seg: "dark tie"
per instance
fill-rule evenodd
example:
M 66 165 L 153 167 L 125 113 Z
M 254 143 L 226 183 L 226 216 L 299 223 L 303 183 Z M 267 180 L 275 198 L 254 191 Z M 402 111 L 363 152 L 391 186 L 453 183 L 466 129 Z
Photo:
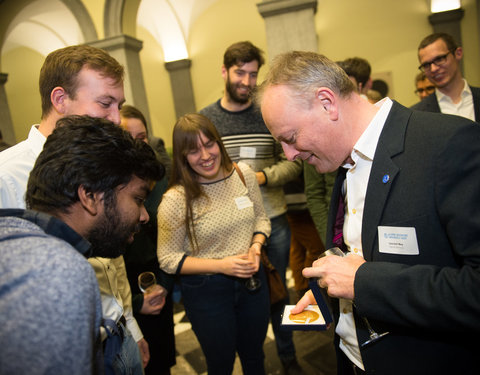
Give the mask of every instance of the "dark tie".
M 339 195 L 339 199 L 336 217 L 334 226 L 333 231 L 333 244 L 338 247 L 345 252 L 349 252 L 344 242 L 343 235 L 343 229 L 345 213 L 345 203 L 344 198 L 342 192 Z

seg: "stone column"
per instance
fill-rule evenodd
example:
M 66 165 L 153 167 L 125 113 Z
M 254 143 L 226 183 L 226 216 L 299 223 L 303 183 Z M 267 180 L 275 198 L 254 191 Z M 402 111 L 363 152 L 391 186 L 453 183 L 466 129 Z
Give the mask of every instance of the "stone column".
M 165 63 L 165 67 L 169 73 L 171 87 L 173 95 L 175 110 L 177 118 L 187 113 L 197 112 L 194 97 L 190 71 L 191 61 L 189 58 L 175 61 Z
M 464 15 L 464 10 L 462 8 L 436 13 L 432 13 L 428 18 L 429 22 L 433 27 L 433 31 L 436 33 L 441 32 L 446 33 L 451 35 L 458 44 L 460 46 L 462 46 L 462 42 L 461 27 L 460 22 Z M 462 75 L 463 73 L 463 59 L 461 62 Z
M 138 108 L 143 114 L 147 121 L 149 133 L 153 135 L 151 125 L 142 68 L 139 55 L 140 51 L 143 47 L 143 42 L 128 35 L 120 35 L 93 42 L 89 42 L 90 45 L 106 50 L 124 66 L 125 70 L 125 82 L 124 82 L 126 102 Z
M 0 73 L 0 128 L 4 141 L 12 145 L 16 144 L 16 140 L 12 121 L 6 93 L 5 87 L 8 77 L 8 73 Z
M 265 20 L 268 52 L 270 59 L 278 54 L 293 50 L 300 50 L 318 52 L 318 45 L 314 17 L 317 7 L 317 0 L 265 0 L 257 5 L 259 12 Z

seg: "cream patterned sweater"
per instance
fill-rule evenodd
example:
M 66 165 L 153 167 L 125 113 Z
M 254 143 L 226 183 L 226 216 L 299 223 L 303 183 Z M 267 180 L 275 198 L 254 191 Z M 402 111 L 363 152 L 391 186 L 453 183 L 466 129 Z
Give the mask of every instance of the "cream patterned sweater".
M 229 256 L 247 253 L 254 233 L 262 233 L 268 237 L 271 229 L 270 222 L 265 212 L 259 187 L 254 172 L 244 163 L 238 163 L 246 182 L 246 187 L 235 170 L 226 178 L 216 182 L 201 184 L 206 196 L 202 196 L 193 203 L 193 209 L 195 233 L 199 248 L 199 253 L 194 257 L 210 259 L 221 259 Z M 158 210 L 158 244 L 157 251 L 160 267 L 167 273 L 179 273 L 185 257 L 191 255 L 193 249 L 187 236 L 185 221 L 186 207 L 184 189 L 180 186 L 174 186 L 165 193 Z

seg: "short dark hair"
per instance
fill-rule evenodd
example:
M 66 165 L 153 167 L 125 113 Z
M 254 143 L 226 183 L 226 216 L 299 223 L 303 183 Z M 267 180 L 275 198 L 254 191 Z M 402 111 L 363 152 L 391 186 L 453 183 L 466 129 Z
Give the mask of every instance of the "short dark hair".
M 48 55 L 45 60 L 40 71 L 39 86 L 42 105 L 42 119 L 46 117 L 50 112 L 52 108 L 51 97 L 51 93 L 54 88 L 58 86 L 62 87 L 71 98 L 75 98 L 78 84 L 77 77 L 81 70 L 85 67 L 101 73 L 103 76 L 111 78 L 117 83 L 123 82 L 124 74 L 124 68 L 118 61 L 103 50 L 89 45 L 75 45 L 55 50 Z
M 439 32 L 441 33 L 434 33 L 427 36 L 421 41 L 418 47 L 418 50 L 422 49 L 433 43 L 439 39 L 443 40 L 446 44 L 447 48 L 450 52 L 454 52 L 458 47 L 458 45 L 450 34 Z
M 361 83 L 364 87 L 368 81 L 370 77 L 371 73 L 371 66 L 367 60 L 363 58 L 357 57 L 349 58 L 339 62 L 338 63 L 347 74 L 348 76 L 352 76 L 356 79 L 357 83 Z
M 234 65 L 241 66 L 245 64 L 253 61 L 257 61 L 259 70 L 265 61 L 263 55 L 263 51 L 248 41 L 243 41 L 235 43 L 228 47 L 224 54 L 223 64 L 227 70 Z
M 143 124 L 144 125 L 147 136 L 148 136 L 148 131 L 147 122 L 144 116 L 140 110 L 133 106 L 124 104 L 120 110 L 120 116 L 124 118 L 131 119 L 131 118 L 140 120 Z
M 132 138 L 130 134 L 108 120 L 86 116 L 68 116 L 58 120 L 56 128 L 48 138 L 30 174 L 27 186 L 26 198 L 27 208 L 52 214 L 59 212 L 68 213 L 71 206 L 79 200 L 78 193 L 78 188 L 83 185 L 88 192 L 105 192 L 105 199 L 114 196 L 116 187 L 127 185 L 134 175 L 143 180 L 160 180 L 164 174 L 164 168 L 157 160 L 154 152 L 148 144 Z

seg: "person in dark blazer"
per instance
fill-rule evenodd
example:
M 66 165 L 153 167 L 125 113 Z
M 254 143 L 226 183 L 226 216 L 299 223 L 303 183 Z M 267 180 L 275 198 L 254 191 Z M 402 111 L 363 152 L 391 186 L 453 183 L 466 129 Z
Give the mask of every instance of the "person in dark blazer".
M 420 64 L 419 68 L 436 87 L 436 91 L 410 108 L 423 111 L 448 113 L 463 116 L 480 123 L 480 88 L 468 85 L 467 81 L 463 78 L 461 70 L 461 60 L 463 56 L 463 49 L 455 41 L 451 35 L 444 33 L 435 33 L 424 38 L 420 43 L 418 49 L 418 56 Z
M 329 256 L 321 258 L 302 272 L 307 277 L 317 277 L 320 286 L 326 289 L 334 307 L 338 374 L 477 374 L 480 324 L 480 217 L 478 193 L 480 189 L 480 128 L 473 122 L 459 116 L 413 111 L 387 98 L 373 105 L 358 96 L 343 71 L 327 58 L 312 52 L 290 52 L 276 57 L 256 97 L 268 128 L 281 144 L 288 159 L 302 158 L 322 173 L 340 169 L 332 194 L 327 231 L 327 247 L 345 245 L 349 254 L 344 257 Z M 308 291 L 291 313 L 297 313 L 316 301 Z M 370 339 L 365 317 L 375 333 L 388 333 L 374 343 L 363 345 Z M 339 211 L 340 204 L 345 204 L 345 211 Z M 345 219 L 342 225 L 336 218 Z

